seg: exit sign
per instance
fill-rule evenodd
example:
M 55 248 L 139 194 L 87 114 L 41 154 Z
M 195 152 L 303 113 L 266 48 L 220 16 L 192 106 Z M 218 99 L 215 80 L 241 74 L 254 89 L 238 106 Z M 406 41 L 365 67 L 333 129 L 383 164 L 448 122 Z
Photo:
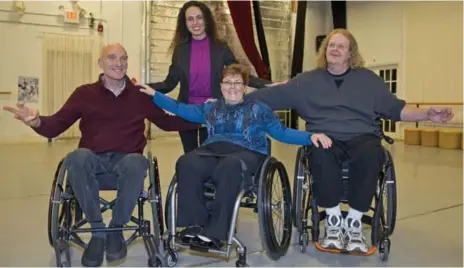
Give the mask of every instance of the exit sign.
M 79 17 L 77 13 L 78 12 L 72 11 L 65 11 L 64 14 L 64 21 L 65 23 L 69 23 L 78 24 L 79 22 Z

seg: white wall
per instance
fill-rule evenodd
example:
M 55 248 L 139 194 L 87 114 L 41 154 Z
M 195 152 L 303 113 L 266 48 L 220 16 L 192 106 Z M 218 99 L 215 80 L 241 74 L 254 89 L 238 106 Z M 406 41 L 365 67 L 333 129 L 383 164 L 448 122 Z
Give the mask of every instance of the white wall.
M 462 2 L 411 2 L 403 4 L 405 17 L 404 34 L 404 57 L 406 77 L 405 76 L 407 98 L 412 101 L 453 102 L 462 101 L 463 57 L 463 7 Z
M 18 76 L 31 76 L 39 78 L 39 104 L 30 106 L 43 110 L 42 92 L 47 89 L 42 88 L 42 54 L 41 33 L 45 32 L 86 35 L 91 34 L 98 34 L 93 30 L 89 30 L 86 21 L 81 22 L 80 29 L 73 27 L 65 27 L 62 20 L 56 15 L 60 14 L 59 7 L 61 5 L 68 9 L 72 8 L 70 1 L 24 1 L 26 8 L 26 13 L 21 17 L 14 13 L 4 12 L 11 9 L 12 1 L 0 2 L 0 24 L 0 57 L 2 62 L 0 74 L 0 91 L 12 91 L 11 95 L 0 95 L 0 106 L 7 105 L 15 105 L 17 98 L 17 84 Z M 134 1 L 103 1 L 100 15 L 100 2 L 94 1 L 79 1 L 79 5 L 88 12 L 92 12 L 95 18 L 100 18 L 104 20 L 104 43 L 120 42 L 125 46 L 129 55 L 129 75 L 140 80 L 141 64 L 140 46 L 142 38 L 142 2 Z M 0 114 L 0 143 L 13 142 L 44 141 L 45 139 L 39 136 L 19 122 L 13 119 L 10 114 L 2 110 Z M 45 24 L 50 26 L 31 25 L 12 23 L 18 21 L 39 24 Z
M 359 2 L 347 2 L 347 22 L 348 28 L 353 34 L 358 41 L 361 52 L 366 62 L 366 66 L 387 65 L 394 63 L 398 64 L 401 60 L 402 40 L 402 2 L 396 2 L 384 1 L 368 2 L 361 1 Z

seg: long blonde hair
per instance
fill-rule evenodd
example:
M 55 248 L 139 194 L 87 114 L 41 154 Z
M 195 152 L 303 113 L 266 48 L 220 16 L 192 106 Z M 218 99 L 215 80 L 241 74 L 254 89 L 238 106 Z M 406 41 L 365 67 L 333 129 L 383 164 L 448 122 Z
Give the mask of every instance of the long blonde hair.
M 357 68 L 364 67 L 365 62 L 359 51 L 358 43 L 352 34 L 348 30 L 344 29 L 335 29 L 330 32 L 328 36 L 324 39 L 320 46 L 316 62 L 316 68 L 326 69 L 328 65 L 326 57 L 326 52 L 329 41 L 333 35 L 337 34 L 341 34 L 346 37 L 349 41 L 350 46 L 349 47 L 350 55 L 349 64 L 351 68 Z

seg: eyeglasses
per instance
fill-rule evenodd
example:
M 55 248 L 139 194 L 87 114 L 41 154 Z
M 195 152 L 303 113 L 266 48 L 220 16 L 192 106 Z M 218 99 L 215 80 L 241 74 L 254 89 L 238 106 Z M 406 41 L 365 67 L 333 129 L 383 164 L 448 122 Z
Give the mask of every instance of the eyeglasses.
M 229 86 L 240 86 L 244 84 L 244 82 L 242 81 L 223 81 L 222 84 Z

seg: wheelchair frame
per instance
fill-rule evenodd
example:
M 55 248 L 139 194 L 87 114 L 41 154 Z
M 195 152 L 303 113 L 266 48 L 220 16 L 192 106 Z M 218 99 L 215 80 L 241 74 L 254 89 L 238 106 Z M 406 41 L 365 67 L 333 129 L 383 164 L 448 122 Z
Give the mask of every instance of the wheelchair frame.
M 268 257 L 273 260 L 277 260 L 286 254 L 290 245 L 292 230 L 292 226 L 291 211 L 292 207 L 291 200 L 291 190 L 286 169 L 283 164 L 273 157 L 268 156 L 253 175 L 259 176 L 258 184 L 248 189 L 242 188 L 236 199 L 232 218 L 228 234 L 228 238 L 225 250 L 204 250 L 196 248 L 192 246 L 179 243 L 176 239 L 179 235 L 176 231 L 176 213 L 177 179 L 176 175 L 172 180 L 167 194 L 165 211 L 168 214 L 165 216 L 168 229 L 167 234 L 164 236 L 169 253 L 168 264 L 171 267 L 176 265 L 178 258 L 178 253 L 173 250 L 180 248 L 203 252 L 214 253 L 224 257 L 229 261 L 230 257 L 231 248 L 233 244 L 237 245 L 238 260 L 235 262 L 236 267 L 243 267 L 248 266 L 246 262 L 246 255 L 247 251 L 246 247 L 236 235 L 236 227 L 237 219 L 240 207 L 245 208 L 251 208 L 258 213 L 261 243 Z M 279 206 L 284 213 L 282 238 L 279 242 L 275 234 L 274 225 L 272 222 L 272 209 Z M 283 195 L 281 204 L 275 205 L 271 204 L 272 183 L 276 172 L 279 174 Z M 214 199 L 214 186 L 207 182 L 205 185 L 205 197 L 208 201 Z
M 148 152 L 147 157 L 149 161 L 148 175 L 150 183 L 148 190 L 142 190 L 137 202 L 138 212 L 138 217 L 131 216 L 130 222 L 136 225 L 119 228 L 114 227 L 98 228 L 80 228 L 87 223 L 86 219 L 82 217 L 82 212 L 69 184 L 65 184 L 65 176 L 67 165 L 66 158 L 61 160 L 55 173 L 51 191 L 48 215 L 48 236 L 50 245 L 54 248 L 56 257 L 56 263 L 57 267 L 71 267 L 70 246 L 70 242 L 82 248 L 86 248 L 87 244 L 79 237 L 78 233 L 101 232 L 128 231 L 133 231 L 132 235 L 126 240 L 126 245 L 131 245 L 139 236 L 143 237 L 144 244 L 148 255 L 148 266 L 153 267 L 166 266 L 166 257 L 164 254 L 163 244 L 161 240 L 161 235 L 164 231 L 161 190 L 160 187 L 159 172 L 157 159 Z M 145 220 L 143 206 L 146 201 L 150 202 L 152 207 L 153 225 L 153 234 L 151 233 L 150 220 Z M 101 213 L 113 208 L 116 200 L 109 202 L 100 197 Z M 111 191 L 116 189 L 100 189 L 100 191 Z
M 294 225 L 298 230 L 299 234 L 299 239 L 300 251 L 304 253 L 309 242 L 309 236 L 308 229 L 311 230 L 311 239 L 317 249 L 324 252 L 353 254 L 364 255 L 373 255 L 378 248 L 380 257 L 382 261 L 387 261 L 391 245 L 390 237 L 394 231 L 396 220 L 397 199 L 396 186 L 396 179 L 393 160 L 389 151 L 384 146 L 385 162 L 379 176 L 379 181 L 377 185 L 377 190 L 374 196 L 375 206 L 369 209 L 375 213 L 372 217 L 363 214 L 362 223 L 372 226 L 371 239 L 372 246 L 367 253 L 357 252 L 349 252 L 345 250 L 329 249 L 323 248 L 319 243 L 319 227 L 320 221 L 324 220 L 326 216 L 325 211 L 319 212 L 314 191 L 315 184 L 312 178 L 308 158 L 308 147 L 303 146 L 298 149 L 296 160 L 295 169 L 293 201 L 294 205 L 292 214 Z M 340 202 L 346 204 L 348 203 L 347 196 L 348 190 L 349 172 L 346 165 L 342 167 L 342 175 L 341 182 L 343 191 L 343 195 Z M 393 144 L 393 140 L 385 135 L 384 138 L 389 144 Z M 311 224 L 307 224 L 309 211 L 311 209 Z M 385 195 L 387 198 L 387 203 L 386 208 L 383 203 Z M 346 217 L 348 211 L 342 211 L 343 216 Z

